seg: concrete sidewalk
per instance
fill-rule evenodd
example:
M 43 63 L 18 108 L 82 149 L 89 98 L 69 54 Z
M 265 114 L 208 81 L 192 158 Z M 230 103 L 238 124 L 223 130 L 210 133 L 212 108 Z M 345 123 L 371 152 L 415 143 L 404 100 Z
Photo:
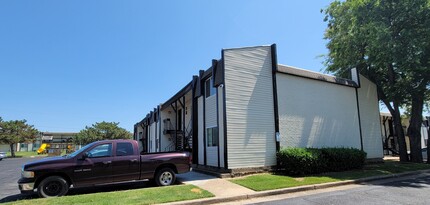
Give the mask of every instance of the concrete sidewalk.
M 192 184 L 208 191 L 215 195 L 215 197 L 170 203 L 175 205 L 184 204 L 190 205 L 199 204 L 209 204 L 222 203 L 248 199 L 260 197 L 264 197 L 283 194 L 298 192 L 328 188 L 353 184 L 359 184 L 372 181 L 402 177 L 406 176 L 430 173 L 430 170 L 419 170 L 421 171 L 404 172 L 404 173 L 379 176 L 365 178 L 354 180 L 348 180 L 337 182 L 332 182 L 328 183 L 295 187 L 264 191 L 257 192 L 233 183 L 227 180 L 192 171 L 185 174 L 181 174 L 177 175 L 177 180 L 185 184 Z
M 227 180 L 204 174 L 198 172 L 192 171 L 187 173 L 177 175 L 177 180 L 185 184 L 191 184 L 197 186 L 210 192 L 216 196 L 220 198 L 229 197 L 252 194 L 256 193 L 255 191 L 233 183 Z

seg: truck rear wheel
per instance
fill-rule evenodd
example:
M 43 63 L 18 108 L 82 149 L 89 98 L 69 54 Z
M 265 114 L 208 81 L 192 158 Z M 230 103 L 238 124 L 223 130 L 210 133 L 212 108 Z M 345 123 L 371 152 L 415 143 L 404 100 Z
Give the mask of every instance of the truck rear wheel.
M 42 180 L 37 189 L 39 196 L 46 198 L 49 197 L 56 197 L 63 196 L 67 193 L 69 189 L 69 185 L 67 181 L 63 178 L 59 176 L 51 176 Z
M 156 174 L 155 181 L 158 187 L 159 186 L 168 186 L 174 184 L 176 178 L 175 173 L 171 168 L 166 167 L 159 170 Z

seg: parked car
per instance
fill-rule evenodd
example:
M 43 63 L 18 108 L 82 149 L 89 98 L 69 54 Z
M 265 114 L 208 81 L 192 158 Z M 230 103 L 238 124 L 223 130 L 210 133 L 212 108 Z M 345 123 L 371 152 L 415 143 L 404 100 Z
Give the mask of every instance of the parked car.
M 0 161 L 4 158 L 6 158 L 6 152 L 0 152 Z
M 50 157 L 23 165 L 21 177 L 18 182 L 21 193 L 33 193 L 36 188 L 38 193 L 41 197 L 49 197 L 62 196 L 66 194 L 71 186 L 74 188 L 101 185 L 154 180 L 158 186 L 167 186 L 173 184 L 176 178 L 176 174 L 190 171 L 191 165 L 191 155 L 187 152 L 172 152 L 140 154 L 138 147 L 138 142 L 134 140 L 105 140 L 91 143 L 83 147 L 77 151 L 68 155 L 54 157 Z

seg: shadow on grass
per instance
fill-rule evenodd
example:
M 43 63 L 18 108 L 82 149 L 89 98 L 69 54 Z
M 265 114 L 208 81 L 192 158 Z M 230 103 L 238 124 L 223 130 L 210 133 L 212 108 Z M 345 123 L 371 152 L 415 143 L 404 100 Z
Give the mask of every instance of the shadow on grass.
M 406 176 L 400 180 L 400 178 L 382 178 L 385 176 L 415 171 L 422 170 L 430 170 L 430 164 L 418 163 L 406 163 L 395 161 L 386 161 L 383 163 L 378 163 L 365 165 L 363 169 L 339 172 L 321 173 L 323 174 L 300 176 L 288 176 L 282 173 L 276 173 L 273 175 L 281 176 L 292 177 L 296 179 L 317 177 L 318 178 L 328 178 L 333 179 L 333 182 L 336 182 L 348 180 L 354 180 L 366 178 L 370 177 L 374 177 L 383 176 L 380 180 L 377 179 L 365 182 L 361 182 L 358 184 L 366 184 L 388 186 L 401 187 L 420 188 L 429 187 L 423 184 L 430 184 L 430 173 L 426 173 L 419 175 L 417 175 L 415 179 L 410 176 Z
M 128 183 L 116 185 L 107 185 L 90 187 L 80 188 L 71 188 L 68 193 L 67 195 L 69 196 L 87 194 L 98 193 L 107 192 L 120 191 L 145 188 L 151 187 L 155 187 L 155 184 L 151 182 L 139 182 L 137 183 Z M 38 194 L 35 191 L 34 194 L 19 194 L 8 196 L 2 199 L 0 199 L 0 203 L 11 202 L 19 200 L 23 200 L 39 198 Z
M 13 202 L 13 201 L 22 200 L 37 198 L 38 197 L 37 194 L 27 195 L 19 194 L 15 194 L 17 195 L 12 195 L 5 197 L 1 199 L 0 198 L 0 203 Z
M 136 182 L 120 184 L 110 185 L 97 186 L 80 188 L 71 188 L 67 194 L 67 196 L 81 195 L 86 194 L 99 193 L 108 192 L 121 191 L 137 189 L 145 188 L 156 187 L 155 183 L 153 181 L 149 181 L 147 182 Z M 35 194 L 19 194 L 8 196 L 2 199 L 0 199 L 0 203 L 11 202 L 19 200 L 24 200 L 40 198 L 36 192 L 33 193 Z M 181 185 L 182 183 L 178 181 L 176 181 L 175 185 Z

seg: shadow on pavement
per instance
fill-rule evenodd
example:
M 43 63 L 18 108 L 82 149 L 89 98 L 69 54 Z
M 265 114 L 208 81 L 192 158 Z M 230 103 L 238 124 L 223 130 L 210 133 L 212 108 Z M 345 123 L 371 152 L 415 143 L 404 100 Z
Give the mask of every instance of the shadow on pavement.
M 183 174 L 178 174 L 177 176 L 177 180 L 183 182 L 191 181 L 195 181 L 206 180 L 213 179 L 217 178 L 217 177 L 201 173 L 195 171 L 191 171 Z
M 424 173 L 426 174 L 421 174 L 413 176 L 408 176 L 397 178 L 393 178 L 381 180 L 365 182 L 361 183 L 362 184 L 377 185 L 382 186 L 386 186 L 402 188 L 418 188 L 416 189 L 423 188 L 429 188 L 430 182 L 430 173 Z
M 107 192 L 118 191 L 128 190 L 144 188 L 153 187 L 155 186 L 155 184 L 151 182 L 141 182 L 137 183 L 129 183 L 117 185 L 109 185 L 92 187 L 80 188 L 71 188 L 68 193 L 67 195 L 69 196 L 86 194 L 97 193 Z M 36 192 L 33 194 L 26 195 L 22 194 L 19 194 L 8 196 L 4 198 L 0 199 L 0 203 L 11 202 L 19 200 L 23 200 L 30 199 L 39 198 L 38 194 Z

